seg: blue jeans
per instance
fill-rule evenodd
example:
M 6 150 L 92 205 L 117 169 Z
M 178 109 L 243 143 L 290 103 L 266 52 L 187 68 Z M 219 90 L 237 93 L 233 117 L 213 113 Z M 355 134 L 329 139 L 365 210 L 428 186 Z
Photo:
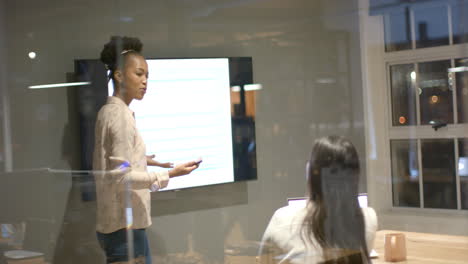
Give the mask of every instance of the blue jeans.
M 151 264 L 151 257 L 148 240 L 146 234 L 146 229 L 121 229 L 114 232 L 108 234 L 97 232 L 97 238 L 101 247 L 104 251 L 106 256 L 106 263 L 111 263 L 125 261 L 129 261 L 129 253 L 128 249 L 129 241 L 127 231 L 132 232 L 133 238 L 134 258 L 144 256 L 147 264 Z

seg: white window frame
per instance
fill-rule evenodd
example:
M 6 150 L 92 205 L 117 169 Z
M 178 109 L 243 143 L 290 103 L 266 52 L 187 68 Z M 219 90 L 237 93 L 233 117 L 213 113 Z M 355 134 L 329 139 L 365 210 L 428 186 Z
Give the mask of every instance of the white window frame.
M 377 211 L 381 228 L 390 228 L 403 230 L 468 235 L 468 210 L 397 207 L 393 206 L 391 168 L 390 139 L 418 139 L 418 144 L 422 138 L 459 138 L 468 137 L 468 124 L 452 124 L 435 132 L 430 125 L 406 127 L 392 127 L 392 121 L 391 94 L 389 72 L 389 65 L 444 60 L 456 58 L 468 57 L 468 44 L 463 44 L 390 52 L 386 53 L 384 43 L 384 16 L 369 16 L 369 0 L 359 0 L 361 55 L 363 85 L 366 146 L 366 161 L 367 189 L 369 196 L 369 204 Z M 456 170 L 457 194 L 457 204 L 459 209 L 460 191 L 458 170 Z M 455 139 L 455 159 L 458 155 L 458 145 Z M 420 191 L 422 187 L 422 171 L 420 171 Z M 453 30 L 449 21 L 449 33 Z M 419 163 L 422 156 L 418 155 Z M 446 225 L 449 218 L 451 223 Z M 414 46 L 414 32 L 412 32 Z M 448 40 L 453 43 L 452 37 Z M 448 10 L 450 19 L 450 7 Z M 454 103 L 456 108 L 456 97 Z

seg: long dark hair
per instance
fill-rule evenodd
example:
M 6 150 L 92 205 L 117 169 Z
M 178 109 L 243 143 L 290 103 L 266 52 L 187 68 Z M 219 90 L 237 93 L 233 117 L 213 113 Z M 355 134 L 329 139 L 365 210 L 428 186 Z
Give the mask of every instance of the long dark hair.
M 357 199 L 360 169 L 357 151 L 351 142 L 343 137 L 329 136 L 318 139 L 313 146 L 307 170 L 308 183 L 307 184 L 311 202 L 313 205 L 305 217 L 302 231 L 303 238 L 311 242 L 313 237 L 323 250 L 326 259 L 340 259 L 340 263 L 370 263 L 365 237 L 365 229 L 364 218 Z M 358 257 L 356 262 L 356 253 Z

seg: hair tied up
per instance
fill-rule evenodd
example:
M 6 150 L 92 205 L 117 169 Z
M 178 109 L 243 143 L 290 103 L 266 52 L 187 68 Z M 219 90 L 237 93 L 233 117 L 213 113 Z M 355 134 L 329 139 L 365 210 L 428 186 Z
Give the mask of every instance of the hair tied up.
M 124 55 L 127 53 L 132 52 L 136 52 L 132 49 L 127 49 L 129 50 L 124 50 L 119 54 Z

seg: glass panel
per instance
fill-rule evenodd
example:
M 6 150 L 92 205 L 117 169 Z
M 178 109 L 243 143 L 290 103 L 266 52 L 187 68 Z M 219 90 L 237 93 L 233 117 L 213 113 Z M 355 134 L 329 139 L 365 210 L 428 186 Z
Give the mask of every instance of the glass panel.
M 420 175 L 418 167 L 417 140 L 391 140 L 391 153 L 392 175 L 393 204 L 394 206 L 409 207 L 420 207 L 420 202 L 419 179 Z
M 425 5 L 420 7 L 414 8 L 415 32 L 416 44 L 416 48 L 435 47 L 433 46 L 449 45 L 449 38 L 448 15 L 447 6 L 431 6 Z
M 468 138 L 462 138 L 458 140 L 459 155 L 458 164 L 458 172 L 460 177 L 461 199 L 461 208 L 464 209 L 468 209 Z
M 2 107 L 0 111 L 0 123 L 1 121 L 0 129 L 0 171 L 4 171 L 6 163 L 5 164 L 6 158 L 6 154 L 7 156 L 6 149 L 7 149 L 4 140 L 5 138 L 3 129 L 1 129 L 4 125 L 3 115 L 3 108 L 1 102 L 0 103 L 0 107 Z M 1 97 L 1 92 L 0 94 L 0 99 Z
M 394 65 L 390 67 L 391 81 L 392 105 L 392 122 L 393 126 L 401 126 L 416 125 L 417 122 L 416 117 L 416 100 L 414 87 L 416 74 L 414 71 L 414 64 L 404 64 L 400 65 Z
M 424 197 L 424 208 L 450 208 L 455 209 L 457 204 L 456 201 L 455 165 L 454 150 L 454 141 L 451 139 L 423 139 L 421 143 L 422 161 Z
M 140 259 L 143 252 L 151 255 L 154 263 L 196 263 L 200 264 L 255 263 L 261 239 L 276 208 L 287 206 L 287 198 L 304 196 L 307 181 L 304 175 L 304 160 L 309 158 L 310 142 L 326 135 L 337 134 L 345 136 L 355 145 L 362 163 L 360 177 L 347 177 L 349 185 L 337 180 L 336 194 L 349 193 L 347 210 L 335 210 L 337 220 L 349 227 L 348 213 L 359 218 L 358 193 L 367 191 L 365 161 L 366 145 L 359 30 L 359 10 L 357 1 L 232 1 L 181 1 L 145 0 L 135 3 L 128 1 L 45 1 L 41 2 L 0 0 L 0 102 L 9 101 L 7 115 L 12 127 L 0 127 L 11 136 L 6 147 L 11 146 L 13 172 L 0 172 L 0 264 L 5 250 L 16 249 L 30 250 L 39 253 L 30 263 L 106 263 L 105 255 L 117 254 L 124 257 L 113 261 L 124 263 L 126 254 Z M 149 193 L 159 174 L 162 185 L 171 162 L 190 161 L 200 156 L 204 159 L 199 168 L 189 175 L 169 179 L 169 185 L 155 193 Z M 144 45 L 139 55 L 138 41 L 118 39 L 113 43 L 107 43 L 113 35 L 138 37 Z M 117 82 L 108 94 L 108 76 Z M 351 231 L 364 230 L 361 221 Z M 362 232 L 354 240 L 363 245 Z M 212 58 L 200 63 L 199 57 Z M 129 162 L 132 173 L 125 173 Z M 155 161 L 146 158 L 154 153 Z M 341 204 L 342 199 L 331 199 Z
M 452 27 L 453 35 L 453 43 L 455 44 L 464 43 L 468 41 L 468 28 L 467 26 L 468 18 L 464 12 L 463 8 L 468 8 L 467 3 L 462 1 L 458 1 L 458 2 L 451 4 Z
M 448 69 L 450 66 L 450 60 L 438 61 L 422 63 L 419 63 L 418 68 L 419 76 L 418 76 L 420 100 L 420 106 L 421 124 L 424 125 L 430 124 L 431 125 L 442 122 L 443 123 L 453 123 L 453 102 L 451 86 L 448 85 Z
M 453 171 L 446 169 L 454 149 L 431 141 L 421 155 L 420 131 L 434 133 L 428 126 L 419 128 L 419 84 L 422 96 L 438 92 L 436 102 L 446 105 L 423 113 L 430 118 L 444 118 L 451 115 L 451 102 L 442 102 L 452 94 L 439 81 L 447 76 L 446 62 L 418 70 L 418 64 L 430 50 L 415 50 L 413 5 L 440 1 L 366 0 L 288 0 L 158 0 L 124 1 L 69 0 L 57 1 L 0 0 L 0 264 L 25 263 L 69 264 L 118 262 L 123 263 L 205 264 L 264 263 L 308 263 L 335 262 L 325 258 L 336 254 L 364 256 L 365 238 L 376 237 L 375 248 L 382 261 L 384 232 L 364 227 L 377 225 L 373 212 L 364 201 L 369 190 L 369 206 L 375 208 L 380 226 L 405 231 L 468 233 L 458 211 L 456 220 L 443 216 L 444 225 L 422 210 L 424 175 L 427 205 L 439 208 L 454 208 Z M 317 243 L 304 244 L 299 216 L 319 216 L 310 222 L 313 228 L 320 227 L 333 248 L 316 248 Z M 468 57 L 460 46 L 436 49 L 428 60 Z M 427 46 L 436 44 L 439 36 L 431 31 L 441 23 L 435 12 L 419 19 L 427 22 Z M 310 158 L 314 141 L 328 135 L 342 135 L 351 142 L 329 139 L 319 141 L 306 177 L 304 161 Z M 204 158 L 195 172 L 182 176 L 191 169 L 173 170 L 171 162 L 177 166 L 200 157 Z M 380 2 L 382 11 L 378 17 L 368 16 L 360 2 Z M 269 251 L 268 241 L 294 241 L 294 255 L 286 248 Z M 137 39 L 117 38 L 109 44 L 112 35 L 136 37 L 143 43 L 143 51 Z M 28 250 L 28 259 L 16 260 L 21 257 L 15 249 Z M 362 263 L 366 261 L 339 260 L 335 263 Z M 390 141 L 395 135 L 415 138 Z M 392 113 L 393 128 L 388 126 L 388 113 Z M 408 260 L 419 252 L 409 249 Z M 303 256 L 313 259 L 282 259 Z M 109 94 L 109 76 L 114 85 Z M 257 261 L 259 252 L 267 261 Z M 427 163 L 423 174 L 421 158 Z M 444 128 L 437 135 L 448 136 Z M 286 224 L 276 229 L 277 222 Z
M 385 50 L 388 52 L 403 50 L 411 49 L 411 24 L 410 13 L 408 8 L 399 12 L 390 13 L 384 16 L 385 46 Z
M 468 63 L 468 59 L 464 58 L 465 59 L 459 59 L 454 62 L 457 68 L 455 73 L 456 85 L 457 103 L 457 107 L 458 123 L 467 123 L 468 121 Z

